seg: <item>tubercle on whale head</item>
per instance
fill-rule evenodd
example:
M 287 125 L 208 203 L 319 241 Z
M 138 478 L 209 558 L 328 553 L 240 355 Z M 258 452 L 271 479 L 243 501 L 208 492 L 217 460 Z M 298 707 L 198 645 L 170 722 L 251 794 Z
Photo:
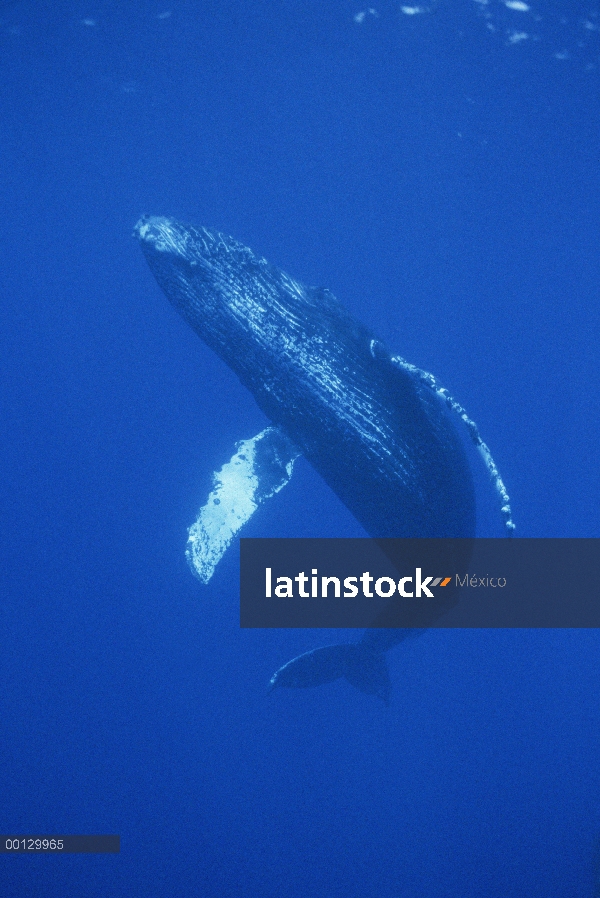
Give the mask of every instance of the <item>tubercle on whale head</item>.
M 163 216 L 143 215 L 134 227 L 133 236 L 138 239 L 144 250 L 151 248 L 156 252 L 167 253 L 185 260 L 188 260 L 190 241 L 189 232 L 174 220 Z
M 200 264 L 210 265 L 214 261 L 218 266 L 236 264 L 240 265 L 253 263 L 259 266 L 269 266 L 266 260 L 256 257 L 249 248 L 218 231 L 203 227 L 186 225 L 174 219 L 163 216 L 143 215 L 136 224 L 133 231 L 133 236 L 138 239 L 146 255 L 150 249 L 160 253 L 169 254 L 182 260 L 193 266 Z
M 132 235 L 142 242 L 153 243 L 155 246 L 160 244 L 160 238 L 170 230 L 170 220 L 165 217 L 159 216 L 143 215 L 134 226 Z

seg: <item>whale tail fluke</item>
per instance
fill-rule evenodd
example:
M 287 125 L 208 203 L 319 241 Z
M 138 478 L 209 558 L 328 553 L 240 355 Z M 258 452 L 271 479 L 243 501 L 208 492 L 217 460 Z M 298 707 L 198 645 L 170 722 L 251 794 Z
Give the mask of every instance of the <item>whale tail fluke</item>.
M 272 677 L 270 683 L 271 690 L 277 687 L 298 688 L 314 687 L 343 677 L 356 688 L 365 693 L 382 699 L 386 705 L 390 703 L 391 685 L 385 654 L 359 644 L 342 644 L 322 647 L 296 657 L 279 669 Z
M 383 700 L 386 705 L 390 704 L 391 689 L 391 682 L 385 653 L 366 652 L 359 644 L 356 651 L 348 661 L 344 674 L 345 679 L 359 690 L 369 695 L 373 695 Z

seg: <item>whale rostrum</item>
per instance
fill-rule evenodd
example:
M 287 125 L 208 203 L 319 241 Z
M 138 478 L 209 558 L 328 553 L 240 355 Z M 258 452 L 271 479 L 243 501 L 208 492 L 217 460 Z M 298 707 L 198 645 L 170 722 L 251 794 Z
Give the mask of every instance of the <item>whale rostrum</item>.
M 326 289 L 306 287 L 232 239 L 217 232 L 157 216 L 142 217 L 134 231 L 157 282 L 176 309 L 249 390 L 271 424 L 254 438 L 240 441 L 232 458 L 213 477 L 213 489 L 190 530 L 186 555 L 194 572 L 206 584 L 231 541 L 260 504 L 280 491 L 290 479 L 295 458 L 303 454 L 372 537 L 471 537 L 475 535 L 475 497 L 469 462 L 448 410 L 462 419 L 491 476 L 499 497 L 508 536 L 514 528 L 508 496 L 495 464 L 473 421 L 432 375 L 395 356 Z M 290 661 L 273 676 L 271 686 L 309 686 L 344 676 L 358 688 L 387 699 L 390 684 L 383 653 L 410 633 L 372 630 L 355 646 L 328 646 Z

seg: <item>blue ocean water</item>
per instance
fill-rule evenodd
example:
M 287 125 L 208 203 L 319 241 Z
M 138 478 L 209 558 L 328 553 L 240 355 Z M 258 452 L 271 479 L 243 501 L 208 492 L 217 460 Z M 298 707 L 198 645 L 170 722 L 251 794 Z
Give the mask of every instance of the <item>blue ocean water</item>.
M 0 7 L 0 356 L 2 545 L 0 571 L 0 829 L 5 833 L 120 833 L 119 856 L 0 857 L 0 898 L 190 895 L 376 898 L 592 898 L 600 825 L 599 637 L 595 631 L 433 631 L 389 654 L 395 696 L 389 709 L 340 681 L 317 690 L 265 692 L 270 675 L 292 655 L 333 639 L 331 633 L 239 630 L 237 553 L 228 553 L 207 588 L 192 579 L 183 554 L 187 531 L 210 487 L 210 474 L 229 458 L 237 441 L 256 434 L 267 423 L 246 390 L 174 312 L 154 281 L 130 231 L 141 213 L 168 215 L 223 230 L 302 281 L 327 287 L 402 356 L 439 377 L 475 419 L 507 482 L 519 536 L 600 537 L 599 482 L 598 292 L 600 15 L 597 0 L 438 0 L 414 4 L 269 0 L 259 2 L 23 0 Z M 306 463 L 299 462 L 291 483 L 252 518 L 246 535 L 361 536 L 359 525 Z

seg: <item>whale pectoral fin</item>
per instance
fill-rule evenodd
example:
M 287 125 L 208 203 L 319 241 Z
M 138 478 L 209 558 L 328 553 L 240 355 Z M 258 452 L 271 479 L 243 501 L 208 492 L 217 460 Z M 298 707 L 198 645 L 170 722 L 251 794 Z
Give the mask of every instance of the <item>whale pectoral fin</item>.
M 278 427 L 268 427 L 255 437 L 238 443 L 234 455 L 213 477 L 213 488 L 193 525 L 189 528 L 186 556 L 193 573 L 205 584 L 209 582 L 218 563 L 240 529 L 251 517 L 260 504 L 280 491 L 288 482 L 291 476 L 294 462 L 300 453 L 283 432 Z

